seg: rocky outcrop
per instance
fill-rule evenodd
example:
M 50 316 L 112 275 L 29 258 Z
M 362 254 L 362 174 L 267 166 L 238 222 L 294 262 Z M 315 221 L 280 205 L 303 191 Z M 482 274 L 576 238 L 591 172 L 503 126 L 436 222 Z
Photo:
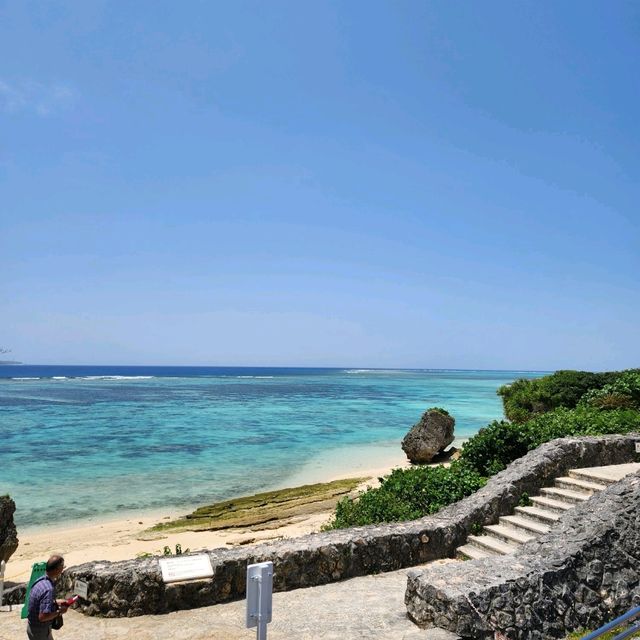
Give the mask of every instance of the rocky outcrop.
M 15 503 L 8 495 L 0 496 L 0 561 L 8 561 L 18 547 L 18 541 L 17 532 L 13 517 L 15 510 Z
M 26 583 L 17 584 L 13 583 L 5 583 L 4 595 L 3 596 L 2 605 L 16 605 L 24 603 L 26 592 Z
M 454 418 L 441 409 L 432 408 L 425 412 L 418 423 L 413 426 L 402 441 L 402 449 L 412 463 L 428 463 L 454 441 L 454 428 L 455 422 Z
M 547 443 L 523 457 L 492 478 L 482 490 L 434 515 L 410 522 L 353 528 L 308 535 L 300 538 L 248 547 L 207 551 L 215 573 L 211 579 L 164 585 L 157 558 L 139 559 L 114 563 L 96 562 L 68 568 L 60 579 L 58 593 L 62 596 L 71 592 L 74 578 L 89 582 L 88 599 L 78 606 L 86 614 L 113 617 L 160 613 L 209 605 L 245 597 L 246 564 L 265 561 L 274 562 L 274 590 L 281 591 L 323 584 L 344 579 L 417 565 L 436 559 L 453 556 L 457 547 L 465 542 L 473 527 L 495 523 L 499 516 L 509 514 L 518 503 L 523 492 L 533 493 L 551 479 L 564 474 L 571 468 L 634 461 L 635 443 L 640 437 L 631 435 L 561 439 Z
M 640 604 L 640 474 L 632 474 L 569 511 L 549 533 L 522 546 L 513 555 L 488 558 L 410 572 L 405 599 L 409 616 L 421 626 L 438 626 L 467 638 L 487 639 L 502 636 L 510 640 L 564 638 L 570 631 L 581 628 L 594 629 Z

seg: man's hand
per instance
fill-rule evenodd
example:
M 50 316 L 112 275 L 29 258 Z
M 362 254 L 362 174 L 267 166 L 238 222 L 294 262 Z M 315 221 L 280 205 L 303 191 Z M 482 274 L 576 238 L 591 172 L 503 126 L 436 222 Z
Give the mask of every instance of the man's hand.
M 67 612 L 66 611 L 66 607 L 64 610 L 62 608 L 50 613 L 46 613 L 40 612 L 38 615 L 38 620 L 41 622 L 49 622 L 53 620 L 63 613 Z

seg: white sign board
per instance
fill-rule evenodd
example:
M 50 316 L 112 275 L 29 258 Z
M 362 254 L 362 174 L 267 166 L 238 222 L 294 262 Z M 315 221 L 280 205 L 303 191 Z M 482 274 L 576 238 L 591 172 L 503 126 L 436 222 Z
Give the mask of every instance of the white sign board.
M 635 449 L 636 453 L 640 453 L 640 442 L 636 442 L 635 445 Z
M 84 599 L 88 599 L 88 583 L 79 579 L 75 579 L 74 584 L 73 593 L 79 596 Z
M 163 558 L 159 559 L 163 580 L 166 583 L 196 579 L 213 577 L 213 570 L 209 556 L 204 553 L 199 555 L 193 555 Z

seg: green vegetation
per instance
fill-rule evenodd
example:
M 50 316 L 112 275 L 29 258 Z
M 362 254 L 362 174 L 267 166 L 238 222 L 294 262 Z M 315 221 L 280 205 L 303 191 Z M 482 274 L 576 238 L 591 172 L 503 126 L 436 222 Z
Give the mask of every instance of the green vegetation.
M 580 640 L 593 631 L 587 630 L 579 630 L 572 633 L 564 640 Z M 604 634 L 599 638 L 602 640 L 611 640 L 617 636 L 622 631 L 619 629 L 617 630 L 611 631 Z M 640 631 L 627 636 L 629 638 L 636 638 L 640 637 Z
M 439 407 L 430 407 L 426 412 L 426 413 L 431 412 L 436 412 L 446 416 L 450 415 L 448 411 L 443 408 Z
M 525 423 L 520 425 L 504 421 L 494 421 L 464 444 L 461 459 L 481 475 L 490 476 L 505 468 L 508 464 L 545 442 L 557 438 L 571 436 L 640 432 L 640 412 L 628 409 L 618 409 L 607 411 L 580 406 L 575 409 L 560 408 L 545 414 L 539 415 Z
M 459 500 L 475 492 L 485 484 L 486 480 L 473 470 L 455 460 L 449 467 L 437 466 L 406 469 L 395 469 L 390 475 L 383 479 L 380 487 L 368 489 L 355 500 L 349 497 L 342 498 L 337 504 L 334 519 L 326 528 L 340 528 L 373 523 L 416 519 L 424 515 L 435 513 L 443 507 Z
M 536 414 L 544 413 L 560 407 L 575 408 L 584 394 L 591 390 L 600 389 L 615 378 L 617 372 L 603 373 L 594 373 L 581 371 L 561 370 L 551 375 L 536 379 L 520 379 L 511 384 L 500 387 L 497 392 L 502 398 L 506 417 L 512 422 L 523 423 Z
M 558 371 L 551 375 L 536 379 L 520 379 L 511 384 L 500 387 L 497 392 L 502 398 L 506 417 L 511 421 L 517 423 L 524 423 L 535 415 L 547 412 L 560 407 L 575 408 L 580 400 L 589 392 L 599 390 L 607 385 L 614 384 L 618 378 L 631 374 L 640 374 L 640 369 L 626 371 L 595 373 L 579 371 L 565 370 Z
M 630 370 L 621 373 L 617 378 L 600 389 L 595 389 L 588 392 L 581 398 L 580 405 L 606 410 L 622 408 L 640 409 L 640 370 Z
M 325 511 L 332 509 L 340 498 L 350 493 L 366 479 L 363 478 L 350 478 L 327 483 L 320 483 L 262 493 L 216 503 L 198 509 L 185 517 L 172 521 L 158 524 L 151 528 L 150 532 L 163 532 L 175 530 L 189 530 L 196 531 L 248 527 L 253 529 L 268 528 L 276 523 L 281 524 L 296 516 Z
M 521 507 L 525 507 L 533 505 L 532 504 L 531 498 L 527 492 L 523 492 L 520 497 L 518 505 Z
M 190 549 L 187 549 L 183 552 L 181 545 L 179 543 L 175 545 L 175 555 L 178 556 L 182 555 L 183 553 L 188 554 L 190 551 Z M 171 556 L 174 554 L 169 546 L 164 546 L 163 551 L 163 555 L 166 556 Z
M 621 372 L 593 373 L 564 370 L 537 380 L 519 380 L 499 390 L 509 421 L 494 421 L 464 444 L 460 458 L 448 467 L 421 467 L 404 470 L 397 469 L 381 481 L 381 485 L 354 497 L 344 497 L 337 504 L 334 518 L 326 527 L 333 528 L 415 519 L 432 513 L 476 491 L 486 483 L 487 479 L 527 452 L 552 439 L 571 436 L 640 432 L 640 369 Z

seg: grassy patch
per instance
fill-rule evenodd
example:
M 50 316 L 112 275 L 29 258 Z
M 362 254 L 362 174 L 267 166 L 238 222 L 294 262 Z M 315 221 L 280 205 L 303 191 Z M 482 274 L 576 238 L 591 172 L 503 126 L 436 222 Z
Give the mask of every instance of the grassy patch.
M 584 629 L 579 631 L 576 631 L 570 634 L 565 640 L 580 640 L 592 632 Z M 621 628 L 607 633 L 601 636 L 600 635 L 600 640 L 612 640 L 615 636 L 621 632 Z M 627 638 L 636 638 L 640 637 L 640 632 L 636 632 Z
M 330 510 L 334 508 L 339 499 L 347 495 L 366 479 L 364 478 L 349 478 L 326 483 L 320 483 L 260 493 L 221 502 L 199 508 L 187 516 L 165 523 L 160 523 L 151 528 L 149 532 L 162 532 L 180 530 L 209 531 L 233 528 L 267 528 L 270 522 L 282 524 L 296 517 Z

